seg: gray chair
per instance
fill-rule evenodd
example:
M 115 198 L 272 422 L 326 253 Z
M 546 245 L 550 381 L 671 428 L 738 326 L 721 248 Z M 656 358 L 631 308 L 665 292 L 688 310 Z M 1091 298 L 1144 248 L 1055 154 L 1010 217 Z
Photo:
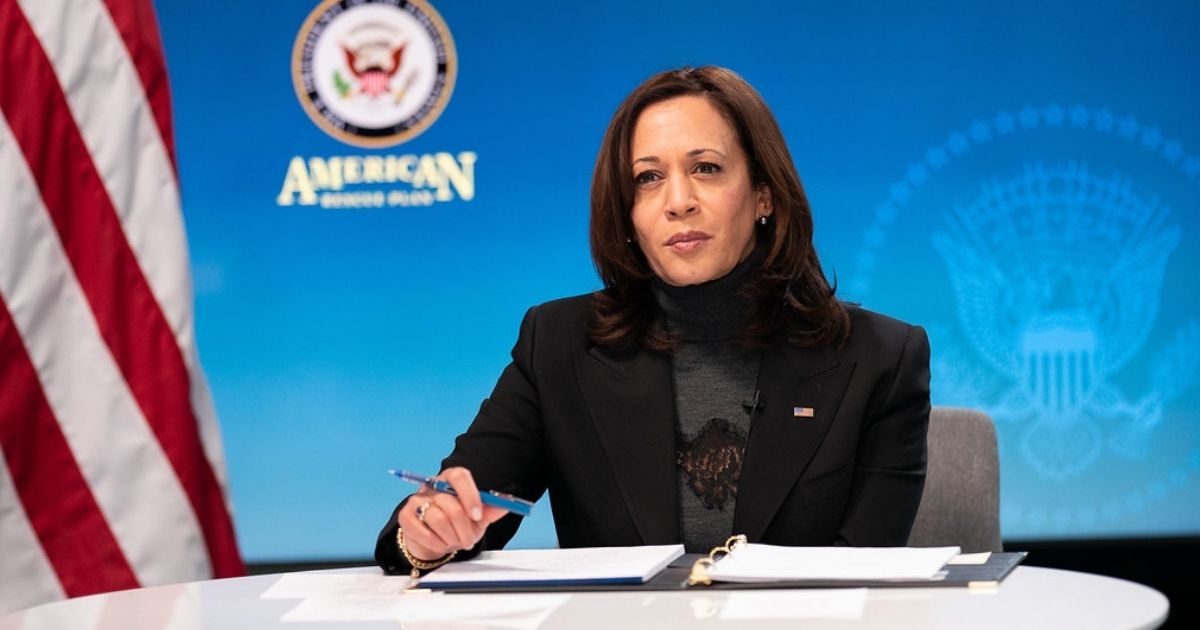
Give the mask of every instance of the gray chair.
M 1002 551 L 999 518 L 999 470 L 997 441 L 993 421 L 985 414 L 974 410 L 948 407 L 934 407 L 931 413 L 928 434 L 928 465 L 924 492 L 908 542 L 909 546 L 922 547 L 959 545 L 964 552 Z

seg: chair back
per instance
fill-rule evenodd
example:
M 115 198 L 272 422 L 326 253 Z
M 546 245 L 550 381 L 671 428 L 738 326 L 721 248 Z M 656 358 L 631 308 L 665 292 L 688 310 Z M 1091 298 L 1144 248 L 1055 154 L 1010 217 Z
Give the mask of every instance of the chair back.
M 958 545 L 964 553 L 1003 550 L 1000 533 L 999 510 L 999 468 L 997 438 L 992 420 L 985 414 L 975 410 L 947 407 L 933 407 L 929 421 L 927 473 L 924 491 L 908 542 L 909 546 L 924 547 Z

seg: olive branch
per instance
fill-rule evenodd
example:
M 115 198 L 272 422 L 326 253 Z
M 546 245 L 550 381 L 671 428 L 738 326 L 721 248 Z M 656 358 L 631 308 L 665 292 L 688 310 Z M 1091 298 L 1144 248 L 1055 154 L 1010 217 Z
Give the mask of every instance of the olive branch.
M 338 70 L 335 70 L 333 74 L 333 80 L 340 97 L 344 98 L 348 98 L 352 90 L 352 86 L 342 76 Z

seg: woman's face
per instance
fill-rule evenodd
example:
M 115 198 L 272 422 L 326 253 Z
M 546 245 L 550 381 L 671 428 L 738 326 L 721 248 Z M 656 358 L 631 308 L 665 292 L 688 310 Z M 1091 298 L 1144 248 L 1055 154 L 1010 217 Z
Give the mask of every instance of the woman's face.
M 768 188 L 755 189 L 750 178 L 748 160 L 733 128 L 708 100 L 695 96 L 682 96 L 650 105 L 640 114 L 632 135 L 631 161 L 636 190 L 632 214 L 637 240 L 654 273 L 667 284 L 681 286 L 703 283 L 726 275 L 754 249 L 756 219 L 772 212 Z

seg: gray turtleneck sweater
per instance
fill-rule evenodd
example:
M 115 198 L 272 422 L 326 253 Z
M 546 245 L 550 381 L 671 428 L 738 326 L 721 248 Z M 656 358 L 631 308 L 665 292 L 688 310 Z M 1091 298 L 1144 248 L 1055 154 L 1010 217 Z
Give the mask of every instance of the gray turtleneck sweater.
M 731 534 L 744 448 L 750 427 L 752 407 L 746 404 L 754 398 L 761 352 L 747 349 L 737 339 L 745 321 L 746 305 L 738 293 L 753 264 L 753 255 L 722 278 L 698 285 L 677 288 L 655 281 L 653 293 L 665 317 L 665 326 L 677 343 L 670 354 L 677 422 L 677 460 L 682 539 L 688 552 L 705 552 L 723 543 Z

